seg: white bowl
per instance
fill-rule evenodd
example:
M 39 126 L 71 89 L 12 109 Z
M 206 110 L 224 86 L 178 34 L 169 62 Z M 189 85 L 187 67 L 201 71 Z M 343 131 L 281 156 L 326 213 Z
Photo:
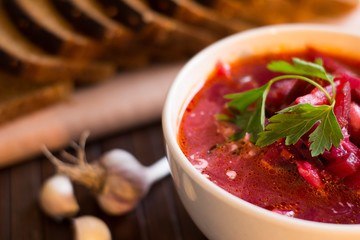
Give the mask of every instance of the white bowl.
M 337 240 L 360 239 L 360 225 L 334 224 L 316 222 L 286 217 L 258 207 L 234 196 L 209 181 L 196 170 L 187 159 L 181 150 L 177 142 L 177 132 L 183 111 L 191 98 L 197 92 L 214 68 L 216 61 L 231 62 L 244 56 L 266 52 L 275 52 L 300 49 L 304 48 L 309 44 L 319 49 L 335 51 L 360 58 L 360 35 L 343 31 L 341 29 L 323 25 L 301 24 L 288 24 L 259 28 L 230 36 L 206 48 L 190 60 L 179 73 L 169 91 L 164 107 L 162 119 L 167 153 L 175 186 L 183 204 L 194 221 L 202 232 L 210 239 L 229 240 L 233 239 L 250 240 L 266 240 L 270 239 L 279 240 L 307 240 L 316 239 Z

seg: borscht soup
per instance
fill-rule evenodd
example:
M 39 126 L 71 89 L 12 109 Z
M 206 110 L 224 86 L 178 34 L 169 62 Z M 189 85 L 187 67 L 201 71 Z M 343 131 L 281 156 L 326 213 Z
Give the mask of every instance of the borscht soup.
M 321 52 L 309 46 L 304 51 L 264 54 L 242 59 L 229 63 L 219 61 L 202 87 L 189 102 L 181 118 L 177 140 L 182 151 L 194 167 L 206 178 L 230 193 L 246 201 L 268 210 L 290 217 L 320 222 L 346 224 L 360 224 L 360 60 L 327 52 Z

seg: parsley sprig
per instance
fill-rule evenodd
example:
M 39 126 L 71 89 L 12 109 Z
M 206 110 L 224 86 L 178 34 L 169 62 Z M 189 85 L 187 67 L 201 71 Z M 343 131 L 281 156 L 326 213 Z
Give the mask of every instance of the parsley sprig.
M 309 135 L 310 149 L 312 156 L 316 156 L 331 148 L 332 146 L 339 147 L 340 140 L 344 138 L 341 129 L 334 113 L 335 99 L 336 91 L 333 76 L 325 71 L 321 60 L 317 60 L 313 63 L 297 58 L 292 58 L 293 64 L 283 61 L 272 61 L 267 67 L 272 71 L 286 74 L 274 78 L 264 85 L 258 88 L 239 93 L 226 95 L 225 98 L 232 100 L 227 103 L 227 108 L 233 113 L 232 116 L 221 114 L 217 115 L 218 120 L 230 121 L 236 124 L 242 130 L 231 137 L 231 140 L 237 140 L 243 138 L 246 133 L 251 133 L 251 141 L 261 147 L 269 145 L 280 139 L 285 138 L 285 145 L 294 144 L 306 133 L 318 123 L 313 132 Z M 281 110 L 269 118 L 270 123 L 265 127 L 265 101 L 271 86 L 274 82 L 292 78 L 299 79 L 314 85 L 323 92 L 329 101 L 329 105 L 322 105 L 316 106 L 306 103 L 301 103 Z M 332 96 L 319 84 L 309 77 L 319 78 L 324 80 L 331 84 L 333 91 Z M 252 106 L 256 103 L 255 107 Z

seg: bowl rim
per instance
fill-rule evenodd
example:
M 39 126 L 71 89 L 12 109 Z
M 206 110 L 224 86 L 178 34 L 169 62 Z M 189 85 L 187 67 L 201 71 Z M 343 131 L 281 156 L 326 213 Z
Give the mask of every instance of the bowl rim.
M 325 24 L 303 23 L 291 23 L 287 24 L 279 24 L 260 27 L 233 34 L 218 41 L 203 49 L 194 56 L 181 68 L 170 87 L 167 94 L 162 113 L 162 125 L 164 137 L 168 148 L 171 148 L 171 152 L 177 155 L 178 163 L 188 175 L 192 176 L 199 186 L 208 191 L 217 198 L 221 197 L 225 203 L 244 211 L 257 214 L 262 218 L 268 221 L 276 221 L 280 225 L 284 225 L 305 228 L 314 230 L 334 232 L 351 232 L 360 233 L 360 224 L 344 224 L 326 223 L 288 217 L 267 210 L 239 198 L 226 191 L 207 179 L 198 172 L 188 160 L 181 150 L 177 142 L 177 136 L 173 130 L 171 113 L 173 110 L 172 101 L 174 101 L 173 97 L 184 75 L 202 61 L 206 55 L 220 47 L 235 41 L 260 35 L 269 34 L 277 34 L 292 31 L 312 31 L 345 35 L 350 35 L 347 37 L 355 37 L 359 39 L 360 44 L 360 34 L 347 29 L 343 29 L 339 26 Z M 178 115 L 178 119 L 181 116 L 179 108 Z M 181 103 L 182 107 L 185 103 Z

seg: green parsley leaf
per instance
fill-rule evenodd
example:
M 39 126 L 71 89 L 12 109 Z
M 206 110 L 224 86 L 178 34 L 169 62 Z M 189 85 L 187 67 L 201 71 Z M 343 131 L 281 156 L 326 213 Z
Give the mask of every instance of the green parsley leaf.
M 224 97 L 233 100 L 227 103 L 227 107 L 234 113 L 235 117 L 229 120 L 234 123 L 241 129 L 240 133 L 235 134 L 231 139 L 238 140 L 244 137 L 246 133 L 252 133 L 251 138 L 251 142 L 256 142 L 259 133 L 264 130 L 265 114 L 265 101 L 270 85 L 269 83 L 259 88 L 253 89 L 245 92 L 234 94 L 229 94 Z M 255 103 L 257 102 L 254 110 L 246 110 L 249 106 Z M 226 119 L 221 114 L 218 118 Z M 233 108 L 239 112 L 237 113 L 232 111 Z
M 293 64 L 283 61 L 272 61 L 267 67 L 272 71 L 284 73 L 292 75 L 284 75 L 273 78 L 266 84 L 261 87 L 244 92 L 226 95 L 225 98 L 232 99 L 226 106 L 234 116 L 229 116 L 222 114 L 217 115 L 218 120 L 229 121 L 237 125 L 242 130 L 233 135 L 229 140 L 236 141 L 244 137 L 246 133 L 251 133 L 251 141 L 262 147 L 273 143 L 281 138 L 285 138 L 285 144 L 288 145 L 295 143 L 318 122 L 320 123 L 309 136 L 311 155 L 316 156 L 331 148 L 332 144 L 336 147 L 340 145 L 340 140 L 344 138 L 333 110 L 335 103 L 335 93 L 334 76 L 328 74 L 322 65 L 322 59 L 316 59 L 314 63 L 305 61 L 297 58 L 293 58 Z M 300 104 L 289 107 L 280 111 L 269 119 L 270 123 L 264 128 L 265 118 L 265 103 L 267 95 L 272 84 L 277 81 L 291 78 L 295 78 L 309 82 L 322 91 L 329 99 L 331 105 L 313 106 L 307 103 Z M 332 86 L 334 94 L 331 99 L 328 92 L 320 85 L 315 81 L 308 77 L 313 77 L 323 79 L 329 82 Z M 256 103 L 255 109 L 251 106 Z
M 338 123 L 335 115 L 332 108 L 331 111 L 328 111 L 317 128 L 309 135 L 309 140 L 311 143 L 310 148 L 312 156 L 316 156 L 323 153 L 325 149 L 329 151 L 333 144 L 337 148 L 339 147 L 341 139 L 344 139 L 341 129 Z
M 252 115 L 253 115 L 253 111 L 246 111 L 240 115 L 235 113 L 233 114 L 235 115 L 231 116 L 226 114 L 219 114 L 215 116 L 217 120 L 222 121 L 226 121 L 231 122 L 238 126 L 241 129 L 246 129 L 249 121 Z
M 233 94 L 231 94 L 225 95 L 225 98 L 233 100 L 227 103 L 227 107 L 234 108 L 240 112 L 240 113 L 244 112 L 247 108 L 255 102 L 262 97 L 265 91 L 268 87 L 269 83 L 266 84 L 262 86 L 262 87 L 249 90 L 244 92 Z
M 250 140 L 253 142 L 256 142 L 259 136 L 259 133 L 264 131 L 265 119 L 265 101 L 266 97 L 262 96 L 259 100 L 256 105 L 256 109 L 253 111 L 248 123 L 248 124 L 244 132 L 248 133 L 252 133 Z M 266 95 L 264 91 L 263 95 Z
M 316 156 L 331 148 L 332 144 L 338 147 L 343 136 L 340 128 L 333 111 L 333 107 L 328 105 L 313 106 L 307 103 L 302 103 L 287 108 L 280 111 L 269 119 L 271 122 L 266 126 L 265 131 L 259 133 L 259 137 L 256 143 L 260 147 L 268 145 L 281 138 L 285 138 L 285 144 L 287 145 L 294 144 L 318 122 L 320 122 L 312 134 L 310 134 L 309 140 L 311 143 L 310 148 L 312 156 Z
M 293 58 L 293 65 L 285 61 L 274 61 L 267 65 L 267 68 L 272 71 L 290 74 L 296 74 L 300 75 L 316 77 L 327 81 L 330 83 L 333 81 L 334 77 L 330 74 L 328 74 L 322 65 L 322 61 L 318 60 L 314 63 L 302 60 L 302 59 L 297 58 Z

